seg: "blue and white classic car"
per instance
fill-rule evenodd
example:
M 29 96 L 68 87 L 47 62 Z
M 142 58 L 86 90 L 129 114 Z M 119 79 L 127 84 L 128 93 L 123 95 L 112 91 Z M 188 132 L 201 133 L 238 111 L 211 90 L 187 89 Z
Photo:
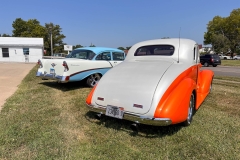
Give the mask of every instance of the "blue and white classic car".
M 41 77 L 43 79 L 49 79 L 56 80 L 60 83 L 65 83 L 75 81 L 80 81 L 86 79 L 87 86 L 93 87 L 107 71 L 122 62 L 125 58 L 125 53 L 121 50 L 112 48 L 96 47 L 86 47 L 80 48 L 74 50 L 68 55 L 63 59 L 44 59 L 38 60 L 39 68 L 36 74 L 37 77 Z

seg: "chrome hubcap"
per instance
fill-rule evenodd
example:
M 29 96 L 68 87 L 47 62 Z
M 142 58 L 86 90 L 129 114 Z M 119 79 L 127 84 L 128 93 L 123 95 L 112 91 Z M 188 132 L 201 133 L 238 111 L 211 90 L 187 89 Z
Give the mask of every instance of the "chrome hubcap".
M 95 86 L 98 81 L 99 81 L 101 77 L 97 74 L 92 74 L 89 79 L 89 81 L 91 86 Z
M 188 114 L 188 119 L 187 117 L 189 124 L 191 119 L 192 118 L 193 110 L 193 102 L 194 104 L 193 99 L 193 95 L 191 95 L 191 97 L 189 105 Z

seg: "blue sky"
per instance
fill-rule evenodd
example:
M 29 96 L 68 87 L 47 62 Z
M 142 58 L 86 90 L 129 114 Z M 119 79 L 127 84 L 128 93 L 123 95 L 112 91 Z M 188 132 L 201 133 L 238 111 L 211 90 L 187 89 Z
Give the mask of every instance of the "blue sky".
M 43 25 L 51 22 L 60 25 L 62 32 L 66 37 L 63 41 L 69 45 L 73 45 L 80 44 L 84 46 L 89 46 L 91 43 L 97 46 L 112 47 L 124 47 L 131 46 L 136 43 L 141 41 L 166 37 L 174 38 L 179 36 L 179 30 L 181 26 L 181 37 L 195 40 L 198 44 L 203 44 L 203 37 L 207 24 L 214 16 L 218 15 L 224 17 L 229 16 L 230 12 L 234 9 L 240 8 L 240 0 L 67 0 L 1 0 L 0 19 L 0 34 L 6 33 L 8 34 L 12 34 L 12 23 L 17 18 L 22 18 L 23 20 L 36 19 Z

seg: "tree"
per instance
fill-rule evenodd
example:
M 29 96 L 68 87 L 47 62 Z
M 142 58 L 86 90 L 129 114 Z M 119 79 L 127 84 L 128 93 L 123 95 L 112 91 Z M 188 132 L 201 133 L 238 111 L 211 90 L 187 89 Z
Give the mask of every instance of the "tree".
M 215 50 L 222 51 L 226 52 L 226 50 L 231 52 L 231 56 L 233 56 L 233 52 L 234 54 L 240 46 L 240 8 L 233 10 L 230 14 L 230 16 L 226 17 L 215 16 L 207 25 L 207 32 L 204 33 L 204 44 L 211 44 Z
M 88 47 L 97 47 L 95 45 L 91 43 L 92 44 Z
M 73 45 L 73 50 L 77 48 L 82 48 L 83 46 L 79 44 L 78 44 L 74 46 Z
M 126 47 L 126 50 L 128 50 L 133 46 L 128 46 L 130 47 Z
M 53 53 L 62 53 L 64 50 L 64 45 L 67 44 L 63 42 L 63 40 L 66 36 L 61 33 L 62 32 L 62 28 L 58 25 L 54 25 L 53 23 L 45 23 L 45 27 L 46 33 L 44 37 L 44 44 L 45 48 L 47 51 L 47 55 L 50 55 L 51 51 L 51 33 L 52 35 L 52 39 Z
M 33 37 L 44 38 L 44 46 L 47 51 L 46 55 L 51 55 L 51 40 L 50 36 L 52 32 L 52 37 L 53 53 L 59 53 L 63 52 L 64 48 L 64 45 L 63 40 L 66 36 L 61 33 L 62 32 L 62 28 L 58 25 L 54 25 L 53 23 L 45 23 L 45 26 L 40 25 L 40 23 L 38 20 L 34 19 L 30 19 L 26 21 L 20 18 L 16 18 L 12 25 L 13 29 L 13 33 L 12 36 L 15 37 Z M 50 28 L 51 26 L 51 30 Z
M 0 33 L 0 37 L 11 37 L 11 35 L 5 34 L 5 33 L 1 35 Z
M 118 47 L 119 50 L 125 50 L 125 48 L 123 47 Z
M 12 36 L 15 37 L 43 37 L 46 33 L 46 29 L 42 26 L 41 26 L 39 21 L 35 19 L 30 19 L 27 21 L 22 20 L 21 18 L 17 18 L 13 23 L 12 25 L 13 29 L 13 33 Z

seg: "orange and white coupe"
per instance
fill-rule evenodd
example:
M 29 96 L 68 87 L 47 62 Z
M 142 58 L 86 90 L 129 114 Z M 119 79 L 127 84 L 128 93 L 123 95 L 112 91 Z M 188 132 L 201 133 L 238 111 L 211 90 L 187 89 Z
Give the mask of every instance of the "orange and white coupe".
M 86 102 L 92 111 L 97 112 L 98 118 L 102 115 L 133 121 L 133 126 L 139 124 L 145 124 L 159 126 L 164 126 L 174 124 L 181 123 L 187 126 L 191 124 L 192 118 L 194 113 L 199 107 L 211 90 L 214 73 L 210 70 L 200 70 L 201 66 L 199 59 L 199 52 L 198 45 L 195 41 L 188 39 L 162 39 L 150 40 L 138 43 L 132 46 L 128 53 L 125 60 L 120 64 L 107 72 L 89 94 L 86 100 Z

